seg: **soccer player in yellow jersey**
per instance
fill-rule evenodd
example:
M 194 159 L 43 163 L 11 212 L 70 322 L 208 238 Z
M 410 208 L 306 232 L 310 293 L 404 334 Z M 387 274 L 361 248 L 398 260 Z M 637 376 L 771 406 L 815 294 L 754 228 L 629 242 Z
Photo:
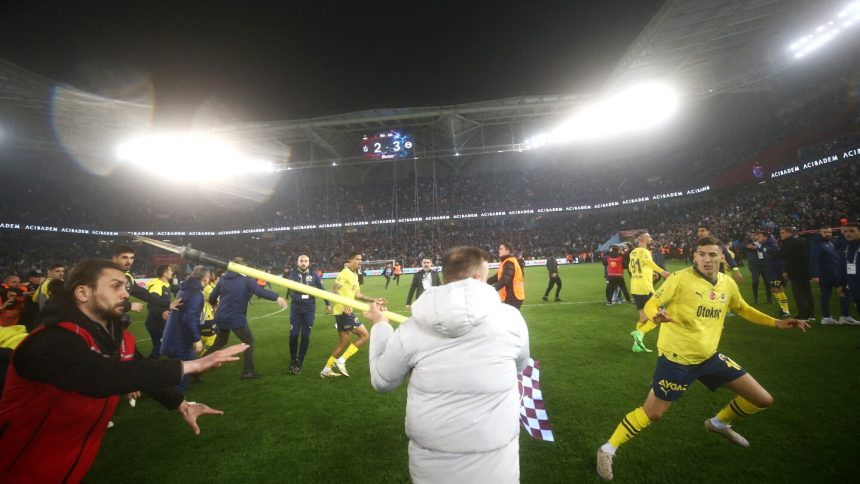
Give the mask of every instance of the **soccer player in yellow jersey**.
M 357 318 L 350 307 L 339 304 L 335 304 L 332 312 L 335 316 L 336 327 L 339 333 L 339 341 L 327 362 L 320 375 L 323 378 L 334 377 L 342 375 L 349 377 L 345 363 L 369 339 L 369 333 Z M 358 273 L 362 260 L 362 256 L 359 252 L 350 253 L 345 268 L 338 274 L 331 291 L 345 297 L 367 302 L 375 302 L 380 305 L 386 305 L 386 298 L 374 298 L 361 294 L 358 277 Z M 350 332 L 358 337 L 354 343 L 350 343 Z
M 628 269 L 631 275 L 631 293 L 639 313 L 639 319 L 634 330 L 630 333 L 634 340 L 632 352 L 652 352 L 644 344 L 643 338 L 646 333 L 656 328 L 656 324 L 647 317 L 644 311 L 645 305 L 654 293 L 654 272 L 659 273 L 664 279 L 669 277 L 670 273 L 659 267 L 653 260 L 650 250 L 652 239 L 649 233 L 643 232 L 636 237 L 637 247 L 630 252 Z
M 719 269 L 721 273 L 725 272 L 725 267 L 728 266 L 732 271 L 733 276 L 738 283 L 743 283 L 744 279 L 734 258 L 734 253 L 727 248 L 732 244 L 725 245 L 727 244 L 719 241 L 723 257 Z M 713 236 L 709 225 L 705 223 L 700 223 L 697 227 L 697 240 L 708 237 L 717 240 L 715 236 Z
M 659 355 L 650 390 L 642 407 L 637 408 L 625 416 L 608 441 L 597 452 L 597 473 L 607 481 L 613 478 L 612 461 L 617 448 L 639 434 L 649 424 L 658 420 L 695 380 L 699 380 L 713 391 L 721 387 L 731 390 L 737 395 L 712 418 L 705 421 L 707 431 L 718 433 L 738 446 L 749 447 L 749 442 L 730 426 L 742 417 L 751 415 L 772 405 L 773 397 L 744 369 L 727 356 L 717 351 L 726 312 L 730 310 L 752 322 L 781 329 L 796 328 L 806 331 L 810 326 L 804 321 L 795 319 L 776 320 L 748 305 L 742 298 L 735 281 L 718 271 L 722 256 L 721 244 L 714 238 L 703 238 L 698 241 L 694 255 L 694 266 L 674 273 L 646 305 L 645 311 L 653 321 L 663 324 L 658 341 Z

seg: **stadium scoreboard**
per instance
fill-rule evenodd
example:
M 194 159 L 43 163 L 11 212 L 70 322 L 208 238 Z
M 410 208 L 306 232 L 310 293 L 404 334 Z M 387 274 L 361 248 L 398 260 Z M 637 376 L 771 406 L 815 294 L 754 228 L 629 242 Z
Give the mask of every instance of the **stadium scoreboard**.
M 414 153 L 414 143 L 411 135 L 400 131 L 391 130 L 370 135 L 362 135 L 361 148 L 362 156 L 367 159 L 389 160 L 392 159 L 403 159 L 413 157 Z

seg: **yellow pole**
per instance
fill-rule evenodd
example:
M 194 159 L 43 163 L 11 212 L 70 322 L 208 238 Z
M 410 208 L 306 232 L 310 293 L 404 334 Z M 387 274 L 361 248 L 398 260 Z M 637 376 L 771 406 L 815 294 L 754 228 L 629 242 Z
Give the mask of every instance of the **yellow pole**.
M 286 288 L 347 306 L 362 312 L 369 310 L 369 306 L 367 303 L 344 297 L 340 295 L 294 281 L 262 271 L 257 269 L 232 262 L 229 262 L 227 266 L 228 270 L 271 283 Z M 384 314 L 388 320 L 393 322 L 402 323 L 408 319 L 407 317 L 390 311 L 385 311 Z

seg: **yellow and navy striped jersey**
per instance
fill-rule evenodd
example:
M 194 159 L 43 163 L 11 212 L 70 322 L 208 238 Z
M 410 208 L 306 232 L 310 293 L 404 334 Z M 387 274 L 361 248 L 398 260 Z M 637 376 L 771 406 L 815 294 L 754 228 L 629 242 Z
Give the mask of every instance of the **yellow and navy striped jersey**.
M 755 323 L 774 327 L 776 320 L 754 309 L 743 300 L 736 284 L 731 277 L 721 273 L 716 274 L 716 283 L 712 283 L 694 268 L 690 267 L 672 274 L 660 288 L 646 306 L 646 314 L 650 317 L 654 316 L 660 306 L 664 306 L 673 321 L 661 324 L 657 346 L 660 354 L 672 361 L 682 364 L 698 364 L 715 354 L 720 340 L 726 314 L 730 310 Z
M 347 267 L 342 270 L 335 279 L 335 285 L 341 286 L 337 293 L 342 296 L 353 299 L 355 298 L 355 294 L 359 291 L 359 280 L 357 274 Z M 343 314 L 344 305 L 340 304 L 334 304 L 333 315 L 338 315 Z
M 629 264 L 628 268 L 631 274 L 631 293 L 638 295 L 647 295 L 654 292 L 653 279 L 654 271 L 663 272 L 663 269 L 658 266 L 653 260 L 649 250 L 642 247 L 637 247 L 630 253 Z

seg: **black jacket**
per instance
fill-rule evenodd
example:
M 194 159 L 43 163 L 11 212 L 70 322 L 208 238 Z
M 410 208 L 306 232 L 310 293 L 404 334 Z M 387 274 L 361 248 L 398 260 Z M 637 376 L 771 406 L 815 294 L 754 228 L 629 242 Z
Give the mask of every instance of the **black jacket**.
M 424 290 L 422 282 L 425 272 L 423 269 L 415 273 L 407 296 L 406 305 L 411 305 L 413 296 L 414 293 L 416 299 L 421 296 Z M 431 286 L 435 287 L 441 285 L 438 272 L 431 270 L 430 272 L 431 282 Z
M 553 273 L 558 273 L 558 268 L 559 266 L 557 260 L 553 257 L 551 257 L 547 259 L 547 261 L 546 266 L 551 278 Z
M 782 248 L 781 252 L 784 260 L 784 269 L 789 275 L 790 279 L 810 279 L 809 262 L 809 249 L 806 240 L 796 235 L 782 241 Z
M 62 305 L 52 297 L 40 315 L 38 323 L 46 325 L 46 329 L 26 339 L 15 350 L 13 364 L 18 375 L 25 379 L 43 382 L 65 390 L 74 391 L 90 397 L 101 398 L 141 390 L 169 409 L 174 409 L 181 404 L 183 397 L 176 386 L 182 378 L 182 362 L 178 360 L 157 360 L 145 359 L 137 350 L 133 361 L 119 362 L 119 347 L 122 341 L 123 324 L 119 321 L 111 321 L 108 325 L 109 331 L 100 324 L 91 320 L 76 308 Z M 89 348 L 82 338 L 55 325 L 63 320 L 77 324 L 90 333 L 102 349 L 101 354 Z

